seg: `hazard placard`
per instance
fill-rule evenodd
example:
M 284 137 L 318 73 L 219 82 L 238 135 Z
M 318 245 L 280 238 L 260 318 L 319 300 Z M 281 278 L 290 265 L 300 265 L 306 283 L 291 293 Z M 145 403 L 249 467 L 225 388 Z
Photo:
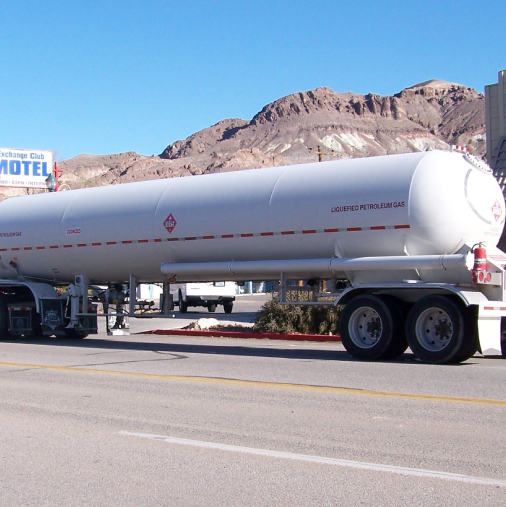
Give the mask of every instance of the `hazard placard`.
M 492 212 L 496 221 L 499 221 L 502 215 L 502 208 L 498 200 L 497 199 L 492 207 Z
M 166 229 L 169 233 L 172 233 L 177 224 L 177 222 L 171 213 L 165 220 L 163 224 Z

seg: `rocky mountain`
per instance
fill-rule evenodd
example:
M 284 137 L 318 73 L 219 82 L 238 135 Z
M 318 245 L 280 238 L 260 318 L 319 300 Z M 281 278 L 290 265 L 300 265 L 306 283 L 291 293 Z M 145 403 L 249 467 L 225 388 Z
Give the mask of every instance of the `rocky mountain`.
M 71 188 L 120 183 L 139 180 L 181 176 L 301 163 L 318 160 L 318 150 L 324 160 L 360 157 L 434 149 L 447 149 L 450 144 L 468 145 L 475 155 L 483 157 L 486 151 L 485 132 L 485 97 L 473 89 L 458 84 L 432 80 L 405 89 L 395 95 L 385 97 L 373 94 L 338 93 L 326 88 L 292 94 L 267 105 L 250 120 L 227 119 L 166 147 L 159 156 L 146 157 L 133 152 L 102 156 L 80 155 L 59 165 L 64 170 L 63 181 Z
M 408 88 L 393 96 L 387 97 L 371 94 L 336 93 L 327 88 L 290 95 L 267 105 L 249 122 L 241 120 L 226 120 L 167 147 L 160 157 L 171 160 L 183 159 L 190 160 L 204 172 L 234 168 L 233 158 L 237 160 L 239 168 L 244 168 L 249 158 L 253 164 L 258 163 L 259 153 L 272 165 L 308 162 L 315 159 L 318 145 L 324 148 L 327 158 L 348 158 L 442 148 L 446 149 L 449 144 L 469 144 L 480 157 L 485 154 L 485 116 L 483 95 L 463 86 L 434 80 Z M 248 151 L 255 157 L 248 157 Z

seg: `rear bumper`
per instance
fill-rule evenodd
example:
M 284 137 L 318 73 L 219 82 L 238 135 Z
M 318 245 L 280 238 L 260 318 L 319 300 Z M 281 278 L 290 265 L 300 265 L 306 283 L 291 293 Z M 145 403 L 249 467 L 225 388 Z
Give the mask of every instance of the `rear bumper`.
M 186 296 L 185 303 L 189 306 L 201 306 L 220 305 L 229 304 L 235 301 L 235 296 Z

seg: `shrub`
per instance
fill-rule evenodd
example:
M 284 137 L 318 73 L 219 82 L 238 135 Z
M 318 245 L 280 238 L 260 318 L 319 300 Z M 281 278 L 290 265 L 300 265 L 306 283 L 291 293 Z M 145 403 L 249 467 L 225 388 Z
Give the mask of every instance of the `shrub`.
M 317 306 L 305 306 L 283 305 L 274 300 L 272 300 L 263 305 L 257 314 L 253 328 L 254 332 L 294 333 L 309 334 L 338 334 L 340 307 L 319 305 Z

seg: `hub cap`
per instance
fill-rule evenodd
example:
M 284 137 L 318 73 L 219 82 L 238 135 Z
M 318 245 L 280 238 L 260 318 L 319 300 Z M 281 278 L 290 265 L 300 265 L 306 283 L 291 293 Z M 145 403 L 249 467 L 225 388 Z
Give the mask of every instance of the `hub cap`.
M 356 310 L 350 318 L 348 330 L 351 339 L 355 345 L 361 348 L 370 348 L 376 345 L 382 334 L 383 329 L 381 319 L 376 311 L 369 307 L 363 307 Z
M 416 336 L 421 346 L 430 351 L 435 352 L 442 350 L 448 345 L 453 335 L 453 324 L 448 314 L 440 308 L 429 308 L 420 314 L 416 323 Z

